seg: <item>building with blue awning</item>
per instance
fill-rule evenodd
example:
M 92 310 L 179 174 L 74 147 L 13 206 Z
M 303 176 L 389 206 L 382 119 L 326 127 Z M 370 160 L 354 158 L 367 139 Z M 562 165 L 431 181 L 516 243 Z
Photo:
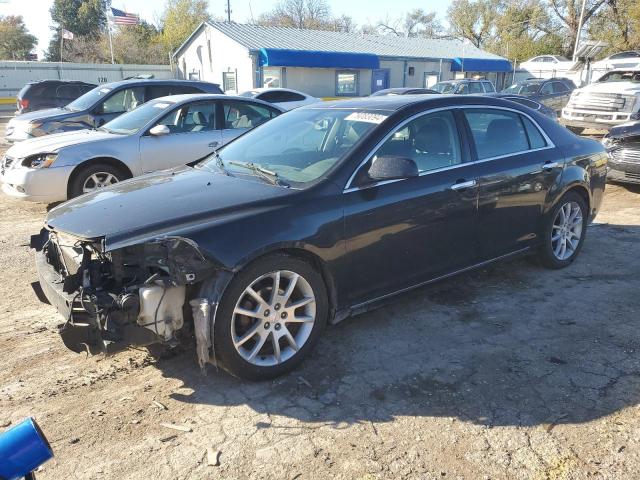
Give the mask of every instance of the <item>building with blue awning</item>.
M 239 24 L 231 22 L 203 22 L 175 53 L 173 57 L 180 76 L 219 83 L 227 93 L 238 93 L 260 87 L 284 87 L 302 91 L 317 97 L 336 97 L 365 96 L 383 88 L 406 87 L 429 87 L 439 81 L 457 78 L 485 78 L 493 82 L 497 89 L 502 89 L 512 72 L 512 65 L 504 58 L 452 39 L 406 38 L 402 37 Z

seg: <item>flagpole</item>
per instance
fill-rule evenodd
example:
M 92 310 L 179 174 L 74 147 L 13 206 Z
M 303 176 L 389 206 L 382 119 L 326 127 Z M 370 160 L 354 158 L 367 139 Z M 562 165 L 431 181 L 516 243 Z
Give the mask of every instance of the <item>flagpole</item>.
M 111 27 L 111 26 L 108 14 L 105 12 L 107 21 L 107 25 L 109 41 L 111 58 L 111 63 L 114 64 L 114 57 L 112 40 Z
M 60 35 L 60 61 L 62 64 L 63 60 L 63 46 L 64 34 L 64 30 L 61 26 Z

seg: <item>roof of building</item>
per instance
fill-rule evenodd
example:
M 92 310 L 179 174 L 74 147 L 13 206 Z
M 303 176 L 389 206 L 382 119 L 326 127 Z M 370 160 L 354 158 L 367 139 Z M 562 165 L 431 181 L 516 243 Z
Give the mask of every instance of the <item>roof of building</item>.
M 385 57 L 452 59 L 457 57 L 489 59 L 503 59 L 501 57 L 454 39 L 431 39 L 415 37 L 409 38 L 386 35 L 377 35 L 357 33 L 302 29 L 283 27 L 271 27 L 231 22 L 208 22 L 209 26 L 218 30 L 250 50 L 273 49 L 307 51 L 340 52 L 370 54 Z M 202 23 L 176 52 L 176 56 L 186 47 L 206 23 Z

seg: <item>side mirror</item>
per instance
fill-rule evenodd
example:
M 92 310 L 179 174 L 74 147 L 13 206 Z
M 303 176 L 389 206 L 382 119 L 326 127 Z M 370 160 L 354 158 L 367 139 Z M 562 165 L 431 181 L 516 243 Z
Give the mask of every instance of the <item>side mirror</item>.
M 170 130 L 168 126 L 164 125 L 157 125 L 152 128 L 149 130 L 150 135 L 155 136 L 164 136 L 170 134 Z
M 369 178 L 374 181 L 379 181 L 401 179 L 416 177 L 419 175 L 418 168 L 414 160 L 405 157 L 393 156 L 381 156 L 375 158 L 368 171 Z

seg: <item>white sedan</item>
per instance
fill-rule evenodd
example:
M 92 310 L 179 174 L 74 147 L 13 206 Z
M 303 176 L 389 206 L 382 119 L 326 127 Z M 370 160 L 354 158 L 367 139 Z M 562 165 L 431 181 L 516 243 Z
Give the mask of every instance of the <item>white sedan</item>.
M 151 172 L 183 165 L 207 156 L 234 138 L 284 112 L 282 108 L 257 100 L 224 95 L 193 94 L 164 97 L 153 100 L 95 130 L 82 130 L 44 136 L 24 141 L 11 147 L 3 158 L 0 167 L 0 180 L 4 194 L 21 199 L 45 203 L 62 201 L 118 182 L 125 179 Z
M 321 101 L 320 99 L 308 95 L 302 92 L 290 89 L 282 88 L 256 88 L 239 94 L 243 97 L 252 98 L 268 102 L 286 110 L 291 110 L 303 106 L 312 104 Z

